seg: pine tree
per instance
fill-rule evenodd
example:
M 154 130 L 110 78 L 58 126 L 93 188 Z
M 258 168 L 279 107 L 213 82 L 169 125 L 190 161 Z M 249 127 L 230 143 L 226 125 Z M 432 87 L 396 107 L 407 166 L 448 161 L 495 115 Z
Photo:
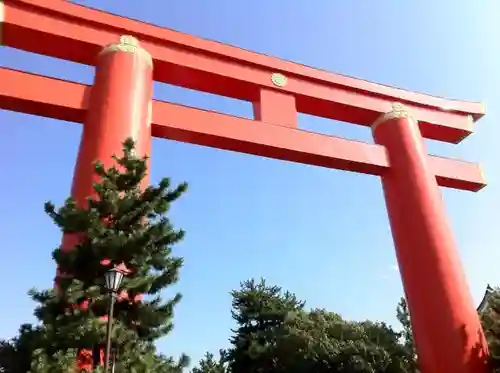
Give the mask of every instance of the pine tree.
M 227 352 L 226 357 L 230 372 L 245 372 L 249 373 L 268 372 L 277 372 L 272 368 L 276 359 L 276 352 L 277 340 L 282 336 L 283 326 L 287 320 L 303 310 L 305 303 L 298 300 L 294 294 L 289 292 L 283 292 L 280 287 L 267 285 L 264 279 L 257 281 L 251 279 L 240 284 L 242 288 L 232 292 L 232 317 L 238 326 L 230 340 L 231 347 Z
M 413 334 L 411 325 L 411 321 L 408 307 L 406 299 L 402 297 L 399 302 L 397 308 L 397 318 L 403 328 L 402 335 L 403 340 L 406 351 L 407 349 L 408 363 L 412 372 L 418 372 L 418 362 L 416 350 L 414 343 Z
M 212 353 L 206 353 L 204 357 L 199 361 L 199 366 L 192 369 L 192 373 L 224 373 L 228 372 L 226 361 L 225 352 L 224 350 L 219 350 L 219 357 L 217 360 Z
M 269 286 L 263 280 L 259 282 L 251 280 L 243 283 L 241 290 L 233 292 L 233 318 L 237 324 L 224 358 L 229 373 L 327 373 L 334 372 L 357 373 L 413 373 L 408 363 L 409 358 L 407 349 L 400 341 L 402 335 L 384 323 L 367 321 L 359 322 L 346 320 L 336 313 L 321 309 L 306 310 L 304 302 L 299 300 L 295 295 L 276 286 Z M 202 364 L 196 373 L 210 373 L 213 365 Z
M 483 328 L 489 349 L 490 356 L 489 363 L 493 372 L 500 373 L 500 288 L 491 289 L 490 295 L 489 293 L 487 306 L 483 313 L 480 315 Z
M 30 291 L 30 296 L 38 304 L 34 312 L 40 324 L 22 326 L 19 336 L 5 345 L 5 355 L 9 357 L 11 373 L 55 373 L 72 372 L 82 368 L 99 371 L 104 344 L 108 296 L 103 287 L 104 273 L 114 267 L 126 268 L 127 274 L 124 278 L 115 306 L 113 337 L 113 353 L 116 357 L 115 373 L 161 373 L 180 372 L 189 362 L 185 355 L 176 361 L 156 353 L 154 341 L 168 334 L 172 329 L 173 310 L 181 298 L 180 293 L 165 301 L 159 294 L 177 281 L 184 260 L 172 255 L 172 246 L 183 239 L 183 230 L 175 230 L 167 216 L 171 204 L 186 191 L 186 184 L 171 188 L 169 179 L 165 178 L 156 186 L 143 187 L 147 172 L 147 157 L 136 157 L 133 140 L 124 141 L 122 156 L 113 156 L 115 165 L 107 168 L 100 162 L 95 163 L 95 171 L 98 181 L 94 185 L 95 195 L 88 198 L 86 206 L 78 206 L 71 197 L 58 209 L 50 202 L 45 203 L 45 211 L 64 234 L 77 238 L 75 247 L 69 251 L 59 247 L 52 252 L 58 268 L 57 290 Z M 75 366 L 75 358 L 80 362 L 80 368 Z

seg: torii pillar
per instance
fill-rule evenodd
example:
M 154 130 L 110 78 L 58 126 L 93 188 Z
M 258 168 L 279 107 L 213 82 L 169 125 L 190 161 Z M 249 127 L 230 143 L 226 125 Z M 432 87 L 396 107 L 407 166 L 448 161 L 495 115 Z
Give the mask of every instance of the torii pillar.
M 100 160 L 106 168 L 115 165 L 112 155 L 118 156 L 122 153 L 123 143 L 127 138 L 132 138 L 136 143 L 135 151 L 140 156 L 150 156 L 152 138 L 151 131 L 151 118 L 153 85 L 152 72 L 152 56 L 140 46 L 138 40 L 131 36 L 123 35 L 117 43 L 113 43 L 103 48 L 97 57 L 94 83 L 90 90 L 88 106 L 74 174 L 71 194 L 78 205 L 83 206 L 87 203 L 87 198 L 95 194 L 93 187 L 98 178 L 94 171 L 94 162 Z M 79 368 L 83 371 L 91 371 L 96 363 L 103 362 L 104 352 L 101 348 L 99 356 L 94 356 L 96 351 L 84 350 L 80 351 L 77 362 Z M 70 251 L 80 239 L 77 235 L 64 234 L 62 247 Z M 145 188 L 149 182 L 149 173 L 143 181 Z
M 381 177 L 398 263 L 411 316 L 411 322 L 420 365 L 421 373 L 482 373 L 487 371 L 486 361 L 487 347 L 477 313 L 472 300 L 453 236 L 446 216 L 441 194 L 435 176 L 430 168 L 426 149 L 417 123 L 403 105 L 395 103 L 390 112 L 384 114 L 371 126 L 376 143 L 385 146 L 391 166 Z

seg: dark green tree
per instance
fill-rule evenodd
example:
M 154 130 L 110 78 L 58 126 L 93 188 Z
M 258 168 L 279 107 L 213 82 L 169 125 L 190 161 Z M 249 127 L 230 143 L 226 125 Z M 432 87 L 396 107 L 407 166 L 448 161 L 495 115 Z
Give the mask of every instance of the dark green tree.
M 227 352 L 227 360 L 231 372 L 271 372 L 274 365 L 273 361 L 276 357 L 278 339 L 282 337 L 284 322 L 303 310 L 304 302 L 299 301 L 293 293 L 283 291 L 279 286 L 268 286 L 264 280 L 256 281 L 252 279 L 242 283 L 240 289 L 232 292 L 232 316 L 238 326 L 230 340 L 232 347 Z
M 178 281 L 179 271 L 183 264 L 183 259 L 172 254 L 172 247 L 184 237 L 184 231 L 174 229 L 167 215 L 171 204 L 185 192 L 188 185 L 184 184 L 171 188 L 169 179 L 165 178 L 156 186 L 143 186 L 147 176 L 147 158 L 135 155 L 134 142 L 129 139 L 124 143 L 122 156 L 113 156 L 114 166 L 106 168 L 100 161 L 95 164 L 96 182 L 94 186 L 95 195 L 88 198 L 86 206 L 78 206 L 71 197 L 58 209 L 48 201 L 45 206 L 46 213 L 66 236 L 74 238 L 76 244 L 70 251 L 60 246 L 53 251 L 53 257 L 58 267 L 57 290 L 30 291 L 30 295 L 37 305 L 34 313 L 39 324 L 22 326 L 18 337 L 3 344 L 0 352 L 1 364 L 6 373 L 46 373 L 70 372 L 83 369 L 100 371 L 104 344 L 108 296 L 103 288 L 103 279 L 106 271 L 115 267 L 126 268 L 127 274 L 122 283 L 122 292 L 117 298 L 114 315 L 113 352 L 118 357 L 114 373 L 128 372 L 141 373 L 151 372 L 160 373 L 180 372 L 188 363 L 187 356 L 182 356 L 178 362 L 157 353 L 153 342 L 172 331 L 173 309 L 182 297 L 179 293 L 164 301 L 159 293 Z
M 493 372 L 500 373 L 500 288 L 495 288 L 490 290 L 487 296 L 488 297 L 486 309 L 480 314 L 482 324 L 486 339 L 488 344 L 490 356 L 489 362 Z
M 228 371 L 226 362 L 225 351 L 221 350 L 219 353 L 219 357 L 217 358 L 211 353 L 206 353 L 204 357 L 200 361 L 198 367 L 192 368 L 192 373 L 227 373 Z
M 402 334 L 395 331 L 384 323 L 366 321 L 356 322 L 345 320 L 338 314 L 320 309 L 307 310 L 304 302 L 300 300 L 292 293 L 284 291 L 279 286 L 268 286 L 264 280 L 258 281 L 250 280 L 241 284 L 241 289 L 233 292 L 233 307 L 232 314 L 237 326 L 230 341 L 230 347 L 223 353 L 222 366 L 230 373 L 329 373 L 334 372 L 357 373 L 412 373 L 407 349 L 401 341 Z M 206 359 L 193 373 L 208 373 L 213 371 L 213 359 Z
M 402 333 L 403 342 L 405 347 L 407 351 L 408 360 L 407 364 L 411 367 L 411 371 L 418 372 L 418 363 L 416 351 L 414 343 L 413 334 L 411 326 L 411 321 L 408 307 L 406 299 L 402 297 L 399 302 L 397 308 L 397 318 L 403 328 Z

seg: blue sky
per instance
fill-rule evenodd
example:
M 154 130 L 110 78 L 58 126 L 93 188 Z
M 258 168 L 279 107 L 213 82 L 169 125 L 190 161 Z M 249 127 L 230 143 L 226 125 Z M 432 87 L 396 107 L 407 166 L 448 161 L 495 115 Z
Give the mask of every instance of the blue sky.
M 163 352 L 175 355 L 185 351 L 196 360 L 207 350 L 215 351 L 226 345 L 231 326 L 229 292 L 244 279 L 261 276 L 298 294 L 312 307 L 324 307 L 353 319 L 368 318 L 395 322 L 395 306 L 402 293 L 379 178 L 266 159 L 158 139 L 153 142 L 152 182 L 169 175 L 175 181 L 189 181 L 190 192 L 173 207 L 172 217 L 177 226 L 187 230 L 187 238 L 175 251 L 186 258 L 178 289 L 185 297 L 176 311 L 174 333 L 157 344 Z M 495 0 L 390 1 L 348 0 L 251 0 L 150 0 L 146 2 L 79 0 L 82 4 L 332 71 L 436 95 L 485 102 L 488 115 L 476 125 L 476 133 L 458 146 L 428 141 L 429 152 L 482 162 L 490 185 L 478 194 L 443 189 L 444 198 L 475 301 L 480 301 L 486 284 L 500 285 L 500 230 L 496 225 L 500 203 L 500 129 L 500 43 L 499 3 Z M 48 198 L 60 204 L 68 194 L 82 127 L 76 124 L 0 110 L 0 147 L 3 160 L 0 194 L 2 198 L 0 261 L 0 337 L 13 337 L 20 323 L 32 320 L 33 305 L 25 293 L 31 287 L 50 288 L 55 269 L 49 253 L 59 244 L 60 234 L 43 213 L 43 204 Z M 87 83 L 92 81 L 93 68 L 8 49 L 0 48 L 0 65 Z M 155 98 L 250 117 L 252 113 L 251 104 L 156 83 Z M 372 142 L 370 130 L 353 125 L 300 115 L 301 128 Z

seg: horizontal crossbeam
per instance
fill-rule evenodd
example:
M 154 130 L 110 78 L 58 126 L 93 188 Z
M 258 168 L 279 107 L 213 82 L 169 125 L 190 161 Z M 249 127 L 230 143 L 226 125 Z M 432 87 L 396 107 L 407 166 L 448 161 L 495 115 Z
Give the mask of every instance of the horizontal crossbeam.
M 154 100 L 152 131 L 154 136 L 190 143 L 219 148 L 283 160 L 374 175 L 381 175 L 391 166 L 383 146 L 314 133 L 280 125 L 272 124 Z M 85 85 L 4 68 L 0 68 L 0 108 L 20 112 L 63 120 L 82 123 L 85 117 L 89 87 Z M 452 159 L 429 156 L 431 166 L 440 185 L 462 190 L 477 191 L 486 185 L 479 165 Z
M 131 34 L 139 38 L 142 44 L 153 56 L 155 80 L 197 90 L 204 91 L 257 103 L 260 90 L 264 88 L 276 89 L 294 96 L 297 110 L 304 113 L 360 125 L 368 126 L 381 114 L 389 110 L 393 102 L 398 101 L 406 105 L 418 121 L 424 137 L 456 144 L 471 133 L 473 123 L 485 113 L 482 104 L 445 99 L 412 92 L 332 73 L 215 42 L 85 7 L 62 0 L 3 0 L 3 25 L 0 25 L 3 44 L 11 47 L 90 65 L 94 65 L 97 55 L 105 44 L 117 41 L 121 34 Z M 286 86 L 276 87 L 270 77 L 275 72 L 283 74 L 288 78 Z

